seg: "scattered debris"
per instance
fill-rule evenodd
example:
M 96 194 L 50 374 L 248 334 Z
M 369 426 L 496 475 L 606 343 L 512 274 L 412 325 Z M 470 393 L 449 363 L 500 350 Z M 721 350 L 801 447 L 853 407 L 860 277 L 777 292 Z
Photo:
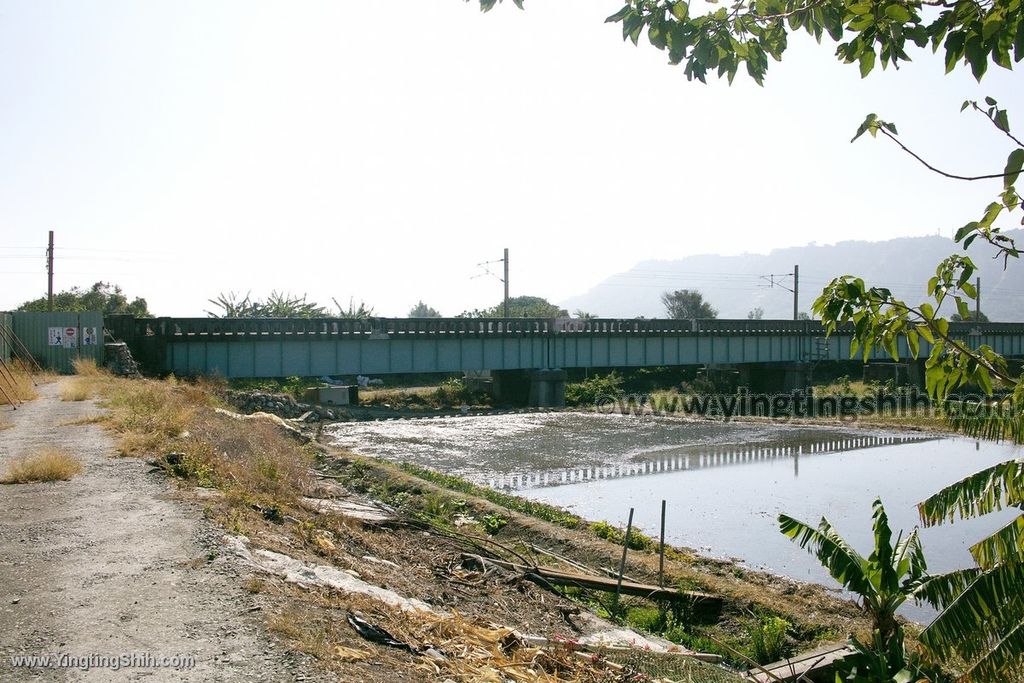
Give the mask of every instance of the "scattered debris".
M 616 580 L 606 577 L 560 571 L 543 567 L 521 565 L 500 560 L 491 559 L 468 553 L 463 553 L 463 561 L 483 567 L 490 563 L 502 568 L 523 573 L 524 577 L 543 585 L 564 585 L 610 592 L 620 590 L 622 594 L 632 595 L 650 599 L 685 600 L 709 609 L 719 609 L 721 605 L 721 597 L 710 594 L 656 586 L 628 581 L 623 581 L 620 586 Z
M 750 669 L 746 675 L 749 680 L 758 683 L 770 683 L 781 681 L 786 683 L 811 679 L 816 680 L 834 666 L 835 662 L 853 653 L 852 649 L 846 644 L 833 644 L 806 652 L 794 657 Z M 825 677 L 830 680 L 829 676 Z
M 299 429 L 288 423 L 283 419 L 277 415 L 265 412 L 257 412 L 247 415 L 238 413 L 221 408 L 213 408 L 216 413 L 229 417 L 236 420 L 263 420 L 271 422 L 277 425 L 292 437 L 304 444 L 311 441 L 311 437 L 305 434 Z
M 346 593 L 354 593 L 370 596 L 386 604 L 405 611 L 431 612 L 432 608 L 425 602 L 412 598 L 406 598 L 392 591 L 375 586 L 333 566 L 304 562 L 280 553 L 262 549 L 249 550 L 247 538 L 238 536 L 225 536 L 225 543 L 229 548 L 250 565 L 265 572 L 278 575 L 290 582 L 305 586 L 327 586 Z
M 122 342 L 109 342 L 104 344 L 105 367 L 113 374 L 118 376 L 134 378 L 140 378 L 141 374 L 137 363 L 134 359 L 126 343 Z
M 227 391 L 225 397 L 228 402 L 242 412 L 248 414 L 263 412 L 273 414 L 286 419 L 296 419 L 306 422 L 317 422 L 323 420 L 339 420 L 345 416 L 345 412 L 336 408 L 332 408 L 301 402 L 289 395 L 256 391 Z
M 403 650 L 415 655 L 419 655 L 420 651 L 406 643 L 400 641 L 394 638 L 389 632 L 382 628 L 373 625 L 353 613 L 347 612 L 347 621 L 360 636 L 371 642 Z
M 391 567 L 397 569 L 401 568 L 395 563 L 388 560 L 381 559 L 370 555 L 363 555 L 362 559 L 372 563 L 378 564 Z
M 306 508 L 319 513 L 332 513 L 350 519 L 356 520 L 366 524 L 382 524 L 397 521 L 394 511 L 382 505 L 345 500 L 302 497 L 299 502 Z

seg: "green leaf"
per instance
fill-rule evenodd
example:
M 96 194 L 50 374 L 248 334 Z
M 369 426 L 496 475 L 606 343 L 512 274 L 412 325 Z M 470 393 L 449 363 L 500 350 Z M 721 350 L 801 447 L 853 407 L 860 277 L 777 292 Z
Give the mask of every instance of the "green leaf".
M 875 64 L 876 56 L 872 49 L 869 49 L 861 53 L 859 60 L 859 65 L 860 73 L 862 78 L 866 77 L 873 69 Z M 871 130 L 872 135 L 874 135 L 875 130 L 873 127 Z
M 1024 149 L 1019 148 L 1012 151 L 1007 158 L 1007 163 L 1003 173 L 1008 174 L 1004 179 L 1004 189 L 1008 189 L 1015 184 L 1018 179 L 1024 164 Z
M 926 527 L 953 521 L 955 517 L 966 519 L 990 513 L 1009 505 L 1019 504 L 1024 498 L 1024 460 L 1012 460 L 986 468 L 944 488 L 918 505 L 921 521 Z
M 794 541 L 801 547 L 816 555 L 821 563 L 838 582 L 850 591 L 863 595 L 873 590 L 865 572 L 867 562 L 836 533 L 828 521 L 822 517 L 817 530 L 785 514 L 780 514 L 778 518 L 781 532 Z
M 988 55 L 980 37 L 976 36 L 972 36 L 965 44 L 965 55 L 971 67 L 972 72 L 976 79 L 980 81 L 987 69 L 988 63 Z
M 890 18 L 901 23 L 905 23 L 910 22 L 912 17 L 910 12 L 903 5 L 897 4 L 889 4 L 885 10 L 885 15 Z
M 958 312 L 961 318 L 965 320 L 969 319 L 970 315 L 970 310 L 967 304 L 964 300 L 959 297 L 955 297 Z
M 687 19 L 689 12 L 688 3 L 682 0 L 680 0 L 671 4 L 671 14 L 679 21 L 684 21 Z
M 626 3 L 619 11 L 605 19 L 605 23 L 617 23 L 621 21 L 629 14 L 633 11 L 632 5 Z
M 855 141 L 869 130 L 873 131 L 877 124 L 878 119 L 876 114 L 870 112 L 858 128 L 854 136 L 851 140 L 851 143 Z
M 1001 130 L 1008 133 L 1010 129 L 1008 118 L 1008 114 L 1006 110 L 998 110 L 994 118 L 995 125 Z

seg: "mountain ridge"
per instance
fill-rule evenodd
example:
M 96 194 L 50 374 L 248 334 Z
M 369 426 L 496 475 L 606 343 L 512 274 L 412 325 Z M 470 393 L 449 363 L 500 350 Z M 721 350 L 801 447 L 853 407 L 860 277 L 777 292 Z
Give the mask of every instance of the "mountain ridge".
M 809 313 L 811 304 L 831 278 L 847 274 L 862 277 L 868 285 L 890 287 L 894 295 L 913 304 L 925 300 L 925 286 L 940 260 L 963 249 L 949 238 L 938 236 L 897 237 L 885 241 L 847 240 L 829 245 L 808 244 L 804 246 L 777 248 L 765 254 L 718 255 L 704 254 L 675 259 L 647 259 L 622 272 L 611 275 L 582 294 L 564 299 L 560 304 L 571 312 L 579 310 L 602 317 L 665 317 L 659 294 L 676 289 L 698 289 L 719 312 L 720 318 L 745 318 L 754 308 L 763 308 L 765 318 L 791 318 L 793 310 L 792 277 L 793 265 L 800 265 L 799 312 Z M 1024 264 L 1012 262 L 1004 271 L 1002 259 L 990 258 L 996 251 L 989 245 L 976 242 L 967 252 L 978 267 L 976 275 L 981 277 L 981 309 L 993 321 L 1024 321 Z M 1005 232 L 1019 241 L 1024 241 L 1024 229 Z

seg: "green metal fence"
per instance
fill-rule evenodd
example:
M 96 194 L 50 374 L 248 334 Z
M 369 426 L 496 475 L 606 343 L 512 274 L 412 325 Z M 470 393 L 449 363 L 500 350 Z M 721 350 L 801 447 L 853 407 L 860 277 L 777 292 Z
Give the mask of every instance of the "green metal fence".
M 9 341 L 12 330 L 12 316 L 8 313 L 0 313 L 0 360 L 7 362 L 11 362 L 12 353 L 12 349 Z
M 103 318 L 100 312 L 61 313 L 48 313 L 15 312 L 11 315 L 13 331 L 29 352 L 43 368 L 66 374 L 73 372 L 73 361 L 79 358 L 93 358 L 99 366 L 103 363 Z

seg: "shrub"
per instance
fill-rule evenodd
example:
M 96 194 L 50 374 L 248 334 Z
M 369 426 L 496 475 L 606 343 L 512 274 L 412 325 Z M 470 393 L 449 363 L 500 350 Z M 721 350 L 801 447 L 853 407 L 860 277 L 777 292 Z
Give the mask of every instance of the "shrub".
M 72 360 L 72 366 L 76 375 L 83 376 L 90 376 L 94 377 L 104 374 L 103 370 L 97 366 L 94 358 L 80 358 Z
M 86 382 L 76 379 L 64 384 L 61 388 L 60 397 L 62 401 L 83 401 L 92 397 L 92 387 Z
M 771 616 L 758 619 L 747 624 L 747 630 L 750 637 L 751 657 L 761 665 L 779 660 L 786 656 L 787 652 L 786 634 L 791 625 L 788 621 L 779 617 Z
M 575 383 L 566 384 L 566 405 L 580 406 L 585 405 L 595 405 L 599 400 L 622 395 L 624 380 L 621 375 L 614 371 L 605 377 L 596 375 Z
M 14 460 L 10 465 L 7 472 L 0 480 L 0 484 L 15 484 L 35 482 L 66 481 L 70 479 L 81 471 L 82 467 L 79 461 L 68 453 L 52 447 L 47 447 L 34 456 L 28 456 Z

